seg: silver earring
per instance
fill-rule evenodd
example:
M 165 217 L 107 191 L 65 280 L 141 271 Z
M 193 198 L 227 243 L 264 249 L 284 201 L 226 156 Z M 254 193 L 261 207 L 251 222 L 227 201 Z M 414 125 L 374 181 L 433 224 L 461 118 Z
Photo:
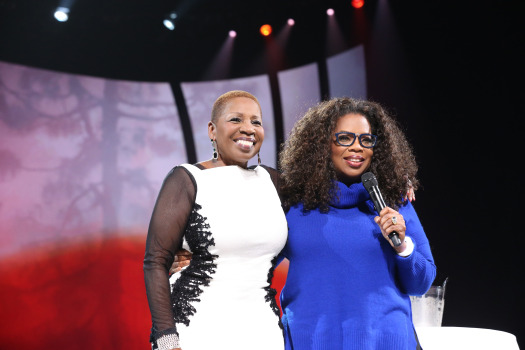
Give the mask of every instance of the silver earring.
M 213 152 L 213 160 L 218 160 L 218 153 L 216 147 L 216 143 L 213 139 L 209 140 L 212 142 Z
M 261 162 L 260 153 L 258 153 L 258 165 L 261 165 Z

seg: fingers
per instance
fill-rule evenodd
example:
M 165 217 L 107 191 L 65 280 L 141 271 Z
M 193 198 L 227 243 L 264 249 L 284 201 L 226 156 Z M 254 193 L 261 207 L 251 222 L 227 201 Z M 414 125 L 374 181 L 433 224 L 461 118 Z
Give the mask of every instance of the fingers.
M 172 266 L 169 271 L 169 275 L 171 275 L 178 272 L 182 270 L 182 268 L 178 267 L 176 267 Z
M 174 261 L 169 271 L 170 275 L 174 273 L 180 272 L 182 269 L 183 268 L 190 265 L 191 260 L 186 260 L 182 261 Z
M 412 188 L 410 191 L 411 195 L 410 197 L 412 198 L 410 200 L 411 202 L 416 200 L 416 197 L 415 192 Z
M 175 256 L 174 257 L 174 261 L 182 262 L 185 261 L 190 261 L 192 257 L 192 253 L 186 250 L 182 249 L 178 251 L 177 251 Z
M 396 211 L 391 208 L 387 207 L 381 211 L 379 216 L 375 217 L 375 220 L 381 229 L 383 235 L 388 241 L 388 235 L 395 231 L 398 233 L 401 242 L 403 242 L 405 235 L 406 227 L 404 219 L 402 215 Z
M 412 187 L 410 187 L 405 197 L 405 201 L 407 198 L 410 202 L 415 201 L 416 197 L 415 198 L 415 193 Z
M 407 193 L 405 194 L 403 199 L 406 200 L 408 199 L 411 202 L 415 200 L 415 192 L 411 181 L 408 176 L 409 175 L 404 175 L 404 178 L 406 182 L 407 188 Z
M 180 250 L 176 252 L 173 263 L 169 271 L 170 275 L 178 272 L 182 270 L 181 269 L 191 264 L 190 263 L 192 258 L 192 253 L 186 250 L 182 249 L 180 249 Z
M 178 272 L 183 268 L 190 265 L 191 259 L 181 260 L 178 261 L 175 259 L 170 269 L 170 273 L 173 273 Z

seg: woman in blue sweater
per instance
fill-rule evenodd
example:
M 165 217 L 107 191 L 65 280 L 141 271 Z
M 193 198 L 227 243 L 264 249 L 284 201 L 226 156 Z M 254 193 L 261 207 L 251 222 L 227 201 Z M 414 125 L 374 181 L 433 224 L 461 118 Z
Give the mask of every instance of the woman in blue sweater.
M 414 350 L 420 348 L 412 321 L 410 295 L 422 295 L 429 289 L 436 275 L 436 268 L 424 230 L 411 203 L 403 198 L 410 185 L 417 190 L 417 166 L 409 144 L 394 120 L 377 103 L 347 98 L 335 98 L 312 107 L 295 126 L 281 154 L 283 195 L 289 229 L 287 243 L 283 253 L 289 260 L 288 277 L 281 296 L 286 349 L 302 350 L 327 349 Z M 387 205 L 378 216 L 368 193 L 361 182 L 361 175 L 369 170 L 375 174 Z M 388 237 L 393 230 L 397 232 L 402 244 L 396 248 Z M 311 259 L 314 251 L 317 258 Z

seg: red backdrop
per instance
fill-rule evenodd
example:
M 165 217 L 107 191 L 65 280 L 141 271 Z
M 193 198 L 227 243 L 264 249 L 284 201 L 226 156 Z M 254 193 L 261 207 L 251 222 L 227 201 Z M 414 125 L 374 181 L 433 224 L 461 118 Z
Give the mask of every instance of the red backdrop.
M 142 268 L 145 244 L 145 237 L 127 237 L 119 239 L 117 238 L 60 247 L 54 245 L 10 257 L 0 262 L 0 300 L 2 300 L 2 325 L 0 329 L 0 349 L 55 349 L 59 348 L 88 349 L 111 349 L 144 350 L 150 347 L 148 341 L 151 322 L 146 298 Z M 276 270 L 273 285 L 279 292 L 285 282 L 287 264 L 281 264 Z

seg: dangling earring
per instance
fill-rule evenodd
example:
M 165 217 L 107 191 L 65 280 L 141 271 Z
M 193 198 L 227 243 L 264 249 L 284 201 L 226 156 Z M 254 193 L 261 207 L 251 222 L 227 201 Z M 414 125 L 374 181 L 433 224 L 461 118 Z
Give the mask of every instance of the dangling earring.
M 218 160 L 218 153 L 216 147 L 216 142 L 212 139 L 209 140 L 212 142 L 213 152 L 213 159 L 214 161 Z
M 261 165 L 261 162 L 260 153 L 258 153 L 258 165 Z

